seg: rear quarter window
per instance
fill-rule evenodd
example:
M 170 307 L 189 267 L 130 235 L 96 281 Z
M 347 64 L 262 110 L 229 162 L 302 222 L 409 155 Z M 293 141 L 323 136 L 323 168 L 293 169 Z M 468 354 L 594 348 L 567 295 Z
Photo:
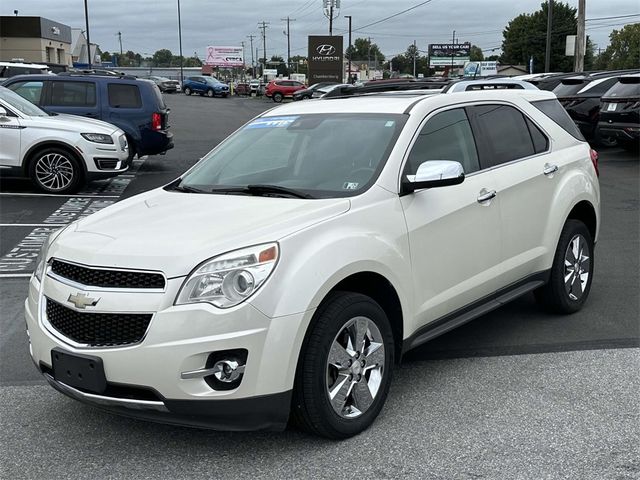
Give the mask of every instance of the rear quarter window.
M 530 103 L 542 112 L 568 133 L 578 140 L 585 141 L 585 140 L 581 132 L 567 113 L 557 100 L 553 99 L 545 100 L 532 102 Z
M 640 78 L 635 78 L 632 80 L 624 79 L 624 81 L 620 81 L 612 86 L 603 96 L 609 98 L 635 98 L 640 97 Z
M 108 88 L 109 106 L 116 108 L 142 108 L 142 101 L 140 91 L 138 85 L 128 84 L 109 83 Z

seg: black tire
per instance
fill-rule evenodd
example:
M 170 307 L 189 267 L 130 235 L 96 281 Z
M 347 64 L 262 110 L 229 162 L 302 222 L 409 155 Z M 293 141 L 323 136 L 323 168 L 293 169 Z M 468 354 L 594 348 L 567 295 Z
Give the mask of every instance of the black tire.
M 214 91 L 212 89 L 208 89 L 206 92 L 206 94 L 209 98 L 213 98 L 215 95 Z
M 128 160 L 130 165 L 137 153 L 135 142 L 131 136 L 127 135 L 126 136 L 129 149 Z
M 188 96 L 190 96 L 192 94 L 192 90 L 188 87 L 185 87 L 184 90 L 184 94 Z
M 594 141 L 597 146 L 603 148 L 611 148 L 617 146 L 619 142 L 616 137 L 606 135 L 602 135 L 599 128 L 596 127 L 594 134 Z
M 381 410 L 385 402 L 390 385 L 395 354 L 393 335 L 389 321 L 383 309 L 372 299 L 362 294 L 347 292 L 335 292 L 318 308 L 302 348 L 297 369 L 293 395 L 292 420 L 294 424 L 312 433 L 333 439 L 343 439 L 357 434 L 369 427 Z M 328 390 L 328 363 L 329 353 L 339 334 L 348 332 L 344 328 L 350 320 L 358 317 L 364 317 L 375 324 L 382 338 L 380 343 L 384 346 L 383 355 L 384 360 L 380 383 L 373 400 L 363 412 L 354 418 L 346 418 L 338 414 L 330 402 Z M 365 355 L 366 348 L 362 348 L 362 356 L 350 357 L 363 359 L 372 358 Z M 363 370 L 364 389 L 368 387 L 365 370 Z M 350 383 L 354 380 L 352 375 L 345 382 Z M 359 381 L 362 375 L 357 375 Z
M 34 185 L 40 190 L 49 193 L 64 194 L 75 193 L 83 186 L 85 182 L 84 170 L 80 162 L 75 155 L 68 150 L 58 147 L 46 147 L 34 153 L 29 163 L 29 176 Z M 46 175 L 48 171 L 50 176 Z
M 549 282 L 534 292 L 537 301 L 549 310 L 556 313 L 567 314 L 574 313 L 581 309 L 588 297 L 590 291 L 594 270 L 594 246 L 591 233 L 583 222 L 573 219 L 568 219 L 564 226 L 559 239 L 551 269 Z M 573 264 L 566 268 L 565 261 L 570 243 L 579 235 L 584 241 L 584 255 L 588 257 L 587 263 L 588 275 L 584 288 L 578 284 L 574 287 L 582 290 L 581 294 L 575 298 L 571 297 L 572 292 L 568 292 L 565 282 L 565 277 L 570 271 L 566 269 L 576 270 Z M 580 282 L 577 275 L 573 275 L 577 278 L 570 277 L 569 281 L 573 278 L 572 286 L 576 281 Z
M 227 95 L 229 94 L 226 93 L 222 94 L 222 96 L 223 98 L 227 98 L 229 96 Z
M 278 92 L 275 92 L 272 97 L 273 101 L 277 103 L 281 103 L 283 99 L 284 98 L 282 94 Z

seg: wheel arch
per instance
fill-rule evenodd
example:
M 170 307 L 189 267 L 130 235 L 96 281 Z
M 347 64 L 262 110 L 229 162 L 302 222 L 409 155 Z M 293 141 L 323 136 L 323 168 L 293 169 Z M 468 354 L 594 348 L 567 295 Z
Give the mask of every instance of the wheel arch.
M 31 163 L 34 161 L 35 154 L 39 151 L 48 148 L 60 148 L 65 150 L 72 155 L 78 161 L 81 166 L 82 174 L 86 179 L 87 171 L 87 166 L 83 157 L 72 145 L 58 140 L 46 140 L 31 146 L 24 155 L 22 163 L 22 171 L 25 176 L 29 176 L 29 171 Z
M 578 220 L 584 223 L 589 231 L 594 241 L 596 240 L 597 231 L 598 231 L 597 217 L 595 209 L 591 202 L 586 200 L 582 200 L 575 204 L 568 214 L 567 219 L 573 219 Z

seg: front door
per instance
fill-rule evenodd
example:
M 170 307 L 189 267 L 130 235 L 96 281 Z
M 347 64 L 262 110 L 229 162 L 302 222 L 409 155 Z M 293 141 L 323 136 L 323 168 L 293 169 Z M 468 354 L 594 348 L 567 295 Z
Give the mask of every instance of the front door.
M 12 112 L 7 110 L 6 116 L 0 116 L 0 166 L 5 167 L 17 167 L 21 165 L 21 132 L 24 127 L 21 123 L 20 119 Z
M 422 326 L 494 292 L 497 288 L 497 268 L 501 255 L 501 231 L 499 207 L 494 173 L 490 170 L 481 170 L 472 131 L 464 108 L 455 108 L 435 113 L 428 118 L 411 149 L 403 175 L 413 175 L 421 163 L 431 160 L 449 160 L 461 162 L 467 178 L 459 185 L 420 190 L 401 198 L 409 235 L 413 273 L 416 319 L 415 330 Z

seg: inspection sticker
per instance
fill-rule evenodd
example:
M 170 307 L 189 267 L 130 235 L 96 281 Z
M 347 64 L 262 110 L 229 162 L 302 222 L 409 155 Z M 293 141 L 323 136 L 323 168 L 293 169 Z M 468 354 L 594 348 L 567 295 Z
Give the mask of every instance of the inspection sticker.
M 248 129 L 271 128 L 286 128 L 298 118 L 298 116 L 286 116 L 284 117 L 269 117 L 259 118 L 255 120 L 248 124 L 245 128 Z

